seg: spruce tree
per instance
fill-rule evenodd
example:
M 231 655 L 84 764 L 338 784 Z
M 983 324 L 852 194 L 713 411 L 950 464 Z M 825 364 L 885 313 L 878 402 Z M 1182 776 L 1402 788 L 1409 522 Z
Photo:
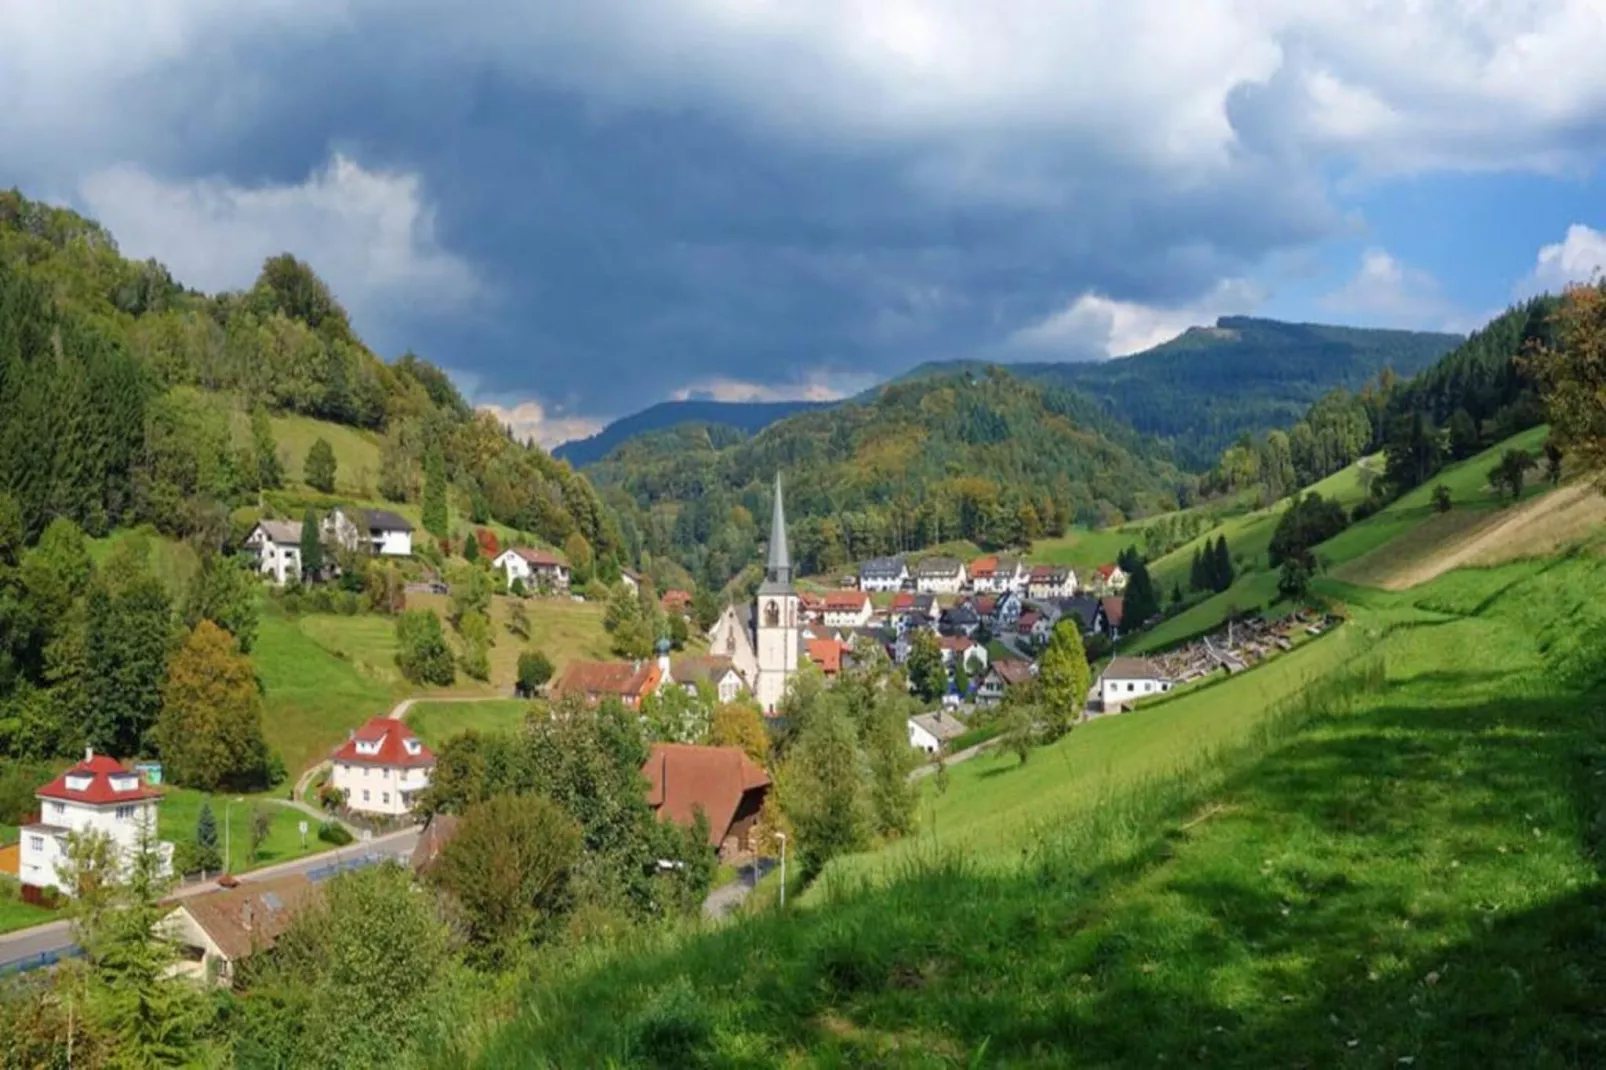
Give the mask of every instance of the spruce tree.
M 471 563 L 477 562 L 480 556 L 477 532 L 471 529 L 469 533 L 464 539 L 462 555 L 465 560 Z
M 1211 573 L 1214 587 L 1218 592 L 1227 590 L 1232 584 L 1235 577 L 1233 564 L 1227 542 L 1224 535 L 1218 537 L 1214 550 Z
M 446 475 L 444 457 L 438 445 L 432 444 L 426 453 L 424 469 L 424 485 L 422 495 L 422 522 L 426 530 L 439 538 L 446 538 L 449 528 Z
M 323 565 L 323 552 L 319 532 L 316 512 L 309 508 L 304 515 L 300 536 L 301 566 L 303 582 L 314 581 L 320 576 Z
M 204 801 L 198 817 L 195 833 L 195 864 L 204 871 L 221 869 L 221 854 L 219 848 L 217 822 L 208 802 Z
M 1196 547 L 1191 561 L 1189 586 L 1191 590 L 1200 591 L 1214 588 L 1209 568 L 1207 567 L 1202 549 Z M 1210 546 L 1207 540 L 1206 547 Z
M 264 489 L 277 489 L 283 485 L 283 469 L 277 453 L 277 449 L 268 415 L 263 409 L 257 409 L 251 416 L 251 430 L 254 458 L 259 486 Z
M 331 446 L 326 440 L 320 437 L 311 446 L 307 455 L 304 466 L 304 479 L 308 485 L 324 493 L 334 493 L 337 462 Z

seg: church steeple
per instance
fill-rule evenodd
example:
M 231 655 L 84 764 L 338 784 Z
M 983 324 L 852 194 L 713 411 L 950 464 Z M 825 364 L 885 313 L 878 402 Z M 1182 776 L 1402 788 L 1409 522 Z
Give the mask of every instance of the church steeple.
M 790 588 L 792 581 L 792 570 L 788 548 L 781 480 L 778 470 L 775 480 L 772 521 L 766 575 L 766 585 Z

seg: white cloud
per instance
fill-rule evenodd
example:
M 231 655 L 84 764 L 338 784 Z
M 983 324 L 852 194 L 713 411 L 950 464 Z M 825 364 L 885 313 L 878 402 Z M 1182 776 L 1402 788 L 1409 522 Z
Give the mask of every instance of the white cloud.
M 521 440 L 532 440 L 549 450 L 565 442 L 588 437 L 601 429 L 606 421 L 582 417 L 549 415 L 544 404 L 536 400 L 528 400 L 507 405 L 485 403 L 477 406 L 478 410 L 493 415 L 500 423 L 511 428 L 516 437 Z
M 1479 320 L 1454 304 L 1445 295 L 1438 281 L 1429 273 L 1404 264 L 1382 247 L 1374 247 L 1364 250 L 1358 270 L 1344 285 L 1320 298 L 1320 304 L 1330 311 L 1361 321 L 1360 325 L 1411 329 L 1462 332 Z
M 336 154 L 326 168 L 296 185 L 240 187 L 219 179 L 166 182 L 130 165 L 92 173 L 78 189 L 87 211 L 110 229 L 127 255 L 160 259 L 185 284 L 211 291 L 250 287 L 267 257 L 287 250 L 310 263 L 350 310 L 359 327 L 382 334 L 384 315 L 405 306 L 407 312 L 456 309 L 473 296 L 477 282 L 469 265 L 439 246 L 432 213 L 416 175 L 368 170 L 350 158 Z
M 724 377 L 705 379 L 675 390 L 670 395 L 672 400 L 700 399 L 730 402 L 826 401 L 838 400 L 866 389 L 879 380 L 875 375 L 862 373 L 831 374 L 822 373 L 802 382 L 760 383 Z
M 1530 296 L 1544 292 L 1558 293 L 1571 283 L 1590 282 L 1606 272 L 1606 234 L 1583 224 L 1573 224 L 1568 229 L 1562 241 L 1545 245 L 1539 250 L 1534 268 L 1515 288 L 1519 296 Z
M 1017 333 L 1010 340 L 1010 346 L 1020 353 L 1071 359 L 1098 359 L 1128 355 L 1154 347 L 1184 332 L 1188 327 L 1213 324 L 1219 316 L 1252 312 L 1266 297 L 1255 285 L 1243 279 L 1229 279 L 1222 282 L 1202 298 L 1179 306 L 1168 307 L 1116 300 L 1095 292 L 1081 294 L 1064 309 Z

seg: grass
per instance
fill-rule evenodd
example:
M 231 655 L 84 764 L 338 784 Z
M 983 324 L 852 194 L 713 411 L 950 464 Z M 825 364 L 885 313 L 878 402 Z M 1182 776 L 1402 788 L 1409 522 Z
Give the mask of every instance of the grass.
M 513 599 L 499 596 L 494 599 L 491 613 L 495 643 L 490 652 L 491 671 L 489 689 L 500 694 L 510 694 L 516 682 L 518 655 L 526 650 L 543 650 L 558 671 L 575 659 L 613 660 L 610 637 L 603 627 L 606 606 L 602 603 L 579 602 L 563 597 L 531 598 L 524 602 L 530 633 L 528 641 L 509 632 L 507 625 Z M 431 608 L 444 618 L 449 608 L 449 596 L 411 593 L 408 597 L 408 608 Z M 456 636 L 448 626 L 448 639 L 456 644 Z M 460 677 L 460 684 L 472 688 L 473 682 Z
M 200 561 L 193 548 L 186 543 L 162 535 L 153 528 L 148 526 L 137 529 L 121 529 L 101 538 L 87 539 L 88 554 L 97 566 L 103 565 L 114 547 L 138 535 L 146 538 L 150 546 L 150 562 L 153 570 L 168 594 L 176 602 L 182 600 L 194 576 L 200 568 Z
M 1600 852 L 1606 843 L 1606 722 L 1601 712 L 1599 638 L 1606 633 L 1606 561 L 1580 554 L 1563 561 L 1461 571 L 1400 595 L 1348 590 L 1357 619 L 1340 634 L 1230 683 L 1136 714 L 1090 725 L 1016 769 L 984 759 L 951 770 L 949 793 L 932 808 L 945 839 L 969 824 L 968 846 L 900 852 L 884 883 L 839 882 L 790 912 L 771 911 L 712 931 L 640 936 L 622 947 L 575 952 L 527 987 L 525 1011 L 479 1054 L 480 1065 L 1100 1066 L 1178 1064 L 1237 1066 L 1586 1066 L 1606 1063 L 1599 993 L 1606 984 L 1606 893 Z M 1215 698 L 1188 723 L 1239 716 L 1281 664 L 1351 654 L 1359 668 L 1304 691 L 1276 731 L 1209 762 L 1207 739 L 1173 743 L 1190 703 Z M 1103 762 L 1144 750 L 1203 761 L 1187 777 L 1130 779 L 1125 792 L 1078 789 Z
M 452 736 L 470 730 L 482 733 L 506 732 L 518 729 L 531 706 L 530 702 L 520 699 L 491 699 L 474 702 L 417 702 L 407 712 L 407 722 L 427 745 L 437 749 Z
M 43 908 L 24 903 L 19 900 L 0 898 L 0 934 L 7 933 L 58 920 L 62 917 L 56 912 Z
M 175 843 L 192 842 L 203 803 L 210 803 L 217 825 L 219 850 L 225 849 L 225 819 L 229 826 L 227 840 L 232 872 L 242 872 L 330 850 L 333 846 L 317 839 L 318 820 L 301 811 L 250 798 L 230 804 L 229 799 L 240 796 L 212 795 L 189 789 L 168 787 L 159 808 L 158 831 L 161 838 Z M 250 849 L 251 812 L 254 806 L 266 809 L 272 816 L 272 826 L 259 854 L 253 859 Z M 305 850 L 301 845 L 299 825 L 303 820 L 309 824 Z
M 296 415 L 271 417 L 273 433 L 289 481 L 302 482 L 305 458 L 313 443 L 321 437 L 330 443 L 336 458 L 336 492 L 371 497 L 379 476 L 380 448 L 378 437 L 371 432 Z
M 20 837 L 20 830 L 18 826 L 11 825 L 0 823 L 0 847 L 9 846 L 18 842 Z

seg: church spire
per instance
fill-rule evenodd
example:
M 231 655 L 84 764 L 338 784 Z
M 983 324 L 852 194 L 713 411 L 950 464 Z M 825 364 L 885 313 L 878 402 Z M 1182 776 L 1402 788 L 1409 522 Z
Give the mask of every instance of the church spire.
M 771 584 L 790 586 L 792 579 L 792 569 L 789 556 L 780 472 L 776 472 L 772 522 L 770 536 L 766 579 Z

